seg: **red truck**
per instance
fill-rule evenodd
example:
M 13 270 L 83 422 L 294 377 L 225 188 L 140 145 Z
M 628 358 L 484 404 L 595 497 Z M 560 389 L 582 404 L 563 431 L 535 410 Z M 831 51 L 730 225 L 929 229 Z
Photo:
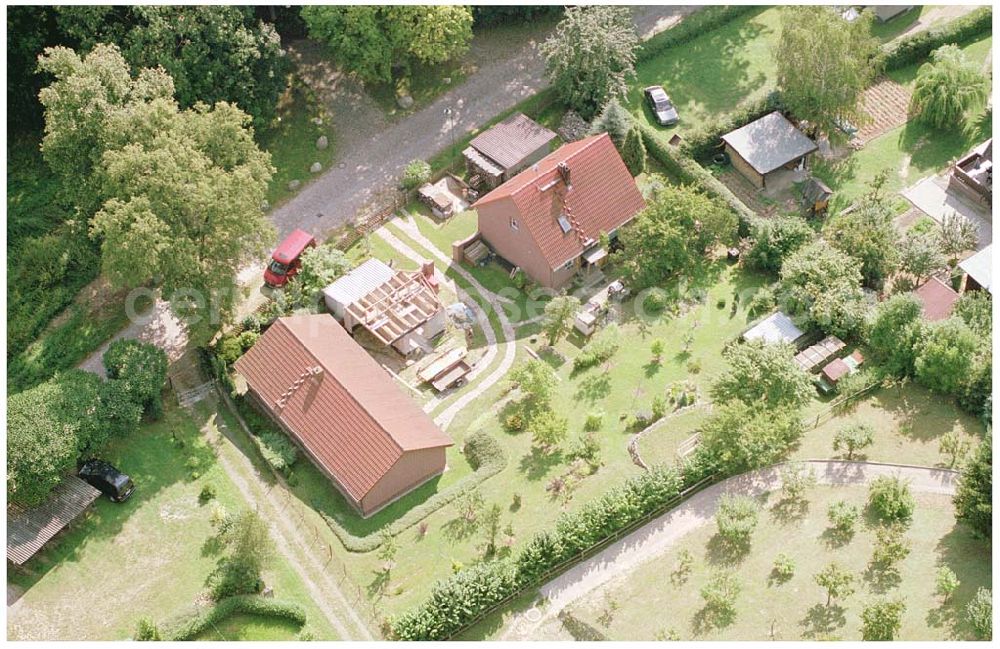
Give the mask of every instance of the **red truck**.
M 270 262 L 264 272 L 264 280 L 267 285 L 274 288 L 283 287 L 291 278 L 297 274 L 301 266 L 301 255 L 307 249 L 316 246 L 316 240 L 312 235 L 300 229 L 296 229 L 285 238 L 274 251 Z

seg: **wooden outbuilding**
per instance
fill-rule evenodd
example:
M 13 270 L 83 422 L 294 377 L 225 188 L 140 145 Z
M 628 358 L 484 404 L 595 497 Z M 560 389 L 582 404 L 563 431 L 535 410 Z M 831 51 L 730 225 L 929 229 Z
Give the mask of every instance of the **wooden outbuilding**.
M 818 149 L 817 145 L 779 112 L 775 111 L 761 118 L 723 136 L 722 141 L 734 167 L 755 186 L 761 189 L 767 187 L 767 176 L 782 169 L 794 169 L 805 164 L 807 157 Z

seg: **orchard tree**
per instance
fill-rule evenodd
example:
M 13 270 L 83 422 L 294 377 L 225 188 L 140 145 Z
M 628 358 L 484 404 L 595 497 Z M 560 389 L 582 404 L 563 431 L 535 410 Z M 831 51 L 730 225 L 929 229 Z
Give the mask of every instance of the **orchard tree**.
M 935 323 L 928 328 L 928 332 L 920 348 L 915 363 L 915 374 L 919 382 L 932 390 L 945 394 L 955 394 L 971 373 L 980 344 L 980 339 L 961 319 L 953 317 L 945 321 Z
M 880 41 L 871 35 L 872 16 L 866 13 L 852 22 L 844 21 L 832 7 L 814 6 L 790 6 L 783 10 L 781 32 L 774 58 L 783 102 L 795 117 L 808 122 L 813 136 L 823 133 L 832 138 L 842 137 L 839 125 L 846 121 L 861 123 L 866 117 L 860 102 L 862 95 L 879 73 Z
M 912 376 L 915 371 L 916 359 L 926 333 L 926 326 L 922 316 L 922 303 L 911 293 L 894 295 L 877 306 L 871 319 L 868 338 L 869 348 L 873 358 L 886 372 L 898 377 Z
M 956 508 L 956 517 L 970 526 L 976 535 L 988 540 L 992 539 L 992 452 L 991 432 L 987 432 L 986 437 L 977 448 L 972 458 L 962 469 L 957 490 L 953 500 Z
M 590 119 L 610 98 L 624 98 L 627 92 L 627 80 L 634 76 L 635 59 L 639 41 L 632 19 L 631 8 L 623 6 L 590 5 L 568 7 L 556 30 L 539 48 L 545 58 L 547 75 L 561 101 L 586 119 Z
M 906 609 L 905 604 L 902 599 L 881 599 L 866 607 L 862 613 L 862 640 L 867 641 L 889 641 L 894 640 L 902 625 L 902 617 Z
M 797 409 L 786 406 L 773 408 L 760 404 L 750 406 L 737 399 L 716 407 L 713 413 L 701 428 L 698 452 L 699 459 L 719 472 L 732 475 L 770 465 L 783 459 L 791 445 L 802 436 L 803 426 Z
M 748 546 L 752 535 L 757 525 L 760 507 L 754 499 L 748 496 L 724 494 L 720 499 L 716 515 L 716 520 L 719 534 L 727 543 L 737 546 Z
M 400 82 L 407 83 L 415 64 L 440 64 L 459 57 L 467 51 L 472 37 L 472 13 L 469 7 L 456 5 L 350 5 L 344 6 L 310 5 L 302 8 L 301 13 L 311 36 L 328 47 L 333 58 L 347 70 L 356 74 L 364 81 L 376 83 Z
M 572 328 L 573 320 L 581 305 L 580 300 L 574 296 L 565 295 L 552 298 L 545 306 L 542 326 L 548 337 L 550 347 L 554 344 Z
M 882 521 L 890 524 L 908 522 L 912 517 L 916 504 L 908 483 L 897 476 L 880 476 L 870 483 L 867 504 L 870 511 L 876 515 Z
M 834 600 L 842 599 L 850 596 L 855 591 L 853 574 L 848 571 L 834 561 L 826 566 L 818 573 L 814 577 L 815 583 L 825 590 L 827 595 L 826 606 L 829 607 Z
M 959 433 L 953 430 L 946 433 L 941 437 L 939 444 L 939 449 L 941 453 L 949 457 L 949 468 L 952 469 L 963 460 L 969 449 L 970 445 L 967 439 Z
M 990 80 L 977 64 L 968 60 L 960 46 L 948 43 L 931 52 L 929 62 L 922 65 L 918 71 L 910 102 L 909 113 L 919 121 L 936 128 L 949 129 L 959 128 L 968 122 L 971 116 L 983 108 L 990 94 Z
M 910 544 L 905 535 L 905 527 L 897 525 L 880 526 L 876 531 L 876 540 L 871 561 L 871 567 L 876 571 L 884 575 L 889 574 L 898 575 L 898 566 L 911 552 Z
M 794 361 L 794 350 L 790 344 L 766 344 L 759 341 L 749 341 L 745 343 L 728 347 L 723 354 L 730 368 L 712 384 L 710 389 L 713 400 L 720 402 L 738 400 L 750 406 L 758 405 L 797 408 L 803 405 L 811 398 L 813 390 L 809 377 Z
M 909 232 L 901 239 L 899 251 L 900 263 L 900 269 L 914 277 L 917 283 L 920 283 L 936 271 L 945 266 L 947 262 L 942 252 L 940 238 L 931 232 Z
M 501 518 L 502 512 L 499 504 L 494 503 L 487 508 L 483 517 L 482 530 L 484 538 L 483 548 L 485 558 L 491 558 L 496 554 L 497 546 L 497 538 L 501 529 Z
M 843 500 L 831 504 L 828 508 L 827 513 L 828 519 L 833 528 L 837 533 L 846 537 L 853 535 L 856 524 L 860 516 L 860 512 L 856 506 L 850 504 Z
M 784 214 L 764 219 L 755 219 L 751 226 L 750 236 L 752 243 L 746 257 L 746 263 L 753 268 L 766 272 L 777 273 L 781 268 L 783 261 L 794 252 L 814 239 L 816 234 L 803 217 L 792 214 Z
M 888 177 L 884 171 L 877 174 L 869 184 L 867 192 L 861 197 L 852 211 L 838 213 L 829 219 L 824 229 L 824 236 L 836 248 L 861 262 L 861 275 L 865 285 L 876 290 L 881 289 L 884 282 L 899 266 L 899 234 L 894 224 L 895 212 L 883 190 Z
M 717 623 L 723 626 L 731 622 L 735 615 L 736 601 L 742 588 L 735 573 L 717 570 L 701 588 L 700 593 L 706 609 Z
M 623 247 L 616 256 L 630 284 L 639 289 L 650 287 L 678 274 L 689 270 L 700 262 L 706 250 L 715 244 L 731 242 L 735 236 L 738 224 L 736 215 L 723 203 L 704 194 L 692 186 L 668 185 L 657 190 L 631 223 L 622 229 L 618 237 Z
M 838 452 L 842 450 L 846 451 L 848 461 L 853 460 L 856 452 L 870 446 L 874 443 L 874 437 L 875 433 L 874 429 L 870 424 L 864 423 L 853 423 L 840 428 L 834 436 L 833 447 L 834 451 Z
M 975 249 L 979 239 L 979 231 L 978 226 L 966 217 L 956 212 L 952 211 L 943 215 L 938 232 L 942 252 L 949 257 L 949 265 L 954 266 L 959 255 L 965 251 Z
M 817 485 L 817 478 L 813 469 L 802 463 L 790 463 L 783 466 L 780 470 L 782 500 L 791 503 L 804 504 L 807 491 Z
M 227 553 L 210 579 L 213 596 L 217 601 L 230 596 L 258 593 L 263 588 L 262 573 L 267 569 L 274 557 L 275 548 L 267 524 L 255 510 L 246 509 L 225 516 L 219 521 L 217 538 Z

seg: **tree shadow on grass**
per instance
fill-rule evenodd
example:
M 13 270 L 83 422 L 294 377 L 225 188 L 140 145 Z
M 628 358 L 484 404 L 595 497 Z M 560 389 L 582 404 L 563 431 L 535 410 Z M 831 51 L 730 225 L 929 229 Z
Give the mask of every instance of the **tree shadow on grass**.
M 478 527 L 476 520 L 471 520 L 462 515 L 458 515 L 450 520 L 442 526 L 442 530 L 446 538 L 450 541 L 454 543 L 460 542 L 469 538 L 477 531 Z
M 722 535 L 717 533 L 709 541 L 706 546 L 706 558 L 709 564 L 720 566 L 733 566 L 742 562 L 749 554 L 751 547 L 751 542 L 739 543 L 735 543 L 725 539 Z
M 899 587 L 902 582 L 902 577 L 898 568 L 891 568 L 870 563 L 867 567 L 863 574 L 863 579 L 868 585 L 870 591 L 881 595 Z
M 563 609 L 557 616 L 563 627 L 572 637 L 574 641 L 605 641 L 609 639 L 606 635 L 593 626 L 588 624 L 577 618 L 571 613 Z
M 808 609 L 805 616 L 799 623 L 803 630 L 803 638 L 810 639 L 819 639 L 830 638 L 835 632 L 846 624 L 845 610 L 842 606 L 835 604 L 828 606 L 818 603 Z
M 606 372 L 598 374 L 592 374 L 581 380 L 574 395 L 574 399 L 594 403 L 608 396 L 611 391 L 611 381 L 610 374 Z
M 644 374 L 646 378 L 652 378 L 661 371 L 662 367 L 662 363 L 651 360 L 643 366 Z
M 802 499 L 798 499 L 784 498 L 775 503 L 770 509 L 772 519 L 779 524 L 784 525 L 796 522 L 802 520 L 809 510 L 809 501 Z
M 562 452 L 557 450 L 551 453 L 546 453 L 537 447 L 533 447 L 530 452 L 522 456 L 519 465 L 519 469 L 529 481 L 536 481 L 542 479 L 554 467 L 562 463 L 563 459 Z
M 376 601 L 381 600 L 388 588 L 390 573 L 384 570 L 373 571 L 374 576 L 372 580 L 366 588 L 369 598 Z
M 692 621 L 692 627 L 693 633 L 697 636 L 701 636 L 714 630 L 725 628 L 735 622 L 736 612 L 734 608 L 730 608 L 710 605 L 706 604 L 694 614 Z
M 828 527 L 818 537 L 821 542 L 827 547 L 831 549 L 836 549 L 847 545 L 854 537 L 855 533 L 853 530 L 849 532 L 845 532 L 832 527 Z

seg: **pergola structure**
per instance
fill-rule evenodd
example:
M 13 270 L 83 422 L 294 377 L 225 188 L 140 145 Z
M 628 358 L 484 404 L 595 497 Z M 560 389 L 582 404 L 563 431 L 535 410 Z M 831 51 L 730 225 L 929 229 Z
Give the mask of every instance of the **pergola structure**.
M 347 306 L 346 313 L 357 323 L 361 325 L 384 344 L 390 345 L 427 322 L 443 308 L 441 301 L 422 272 L 412 272 L 398 271 L 393 277 L 353 303 Z

